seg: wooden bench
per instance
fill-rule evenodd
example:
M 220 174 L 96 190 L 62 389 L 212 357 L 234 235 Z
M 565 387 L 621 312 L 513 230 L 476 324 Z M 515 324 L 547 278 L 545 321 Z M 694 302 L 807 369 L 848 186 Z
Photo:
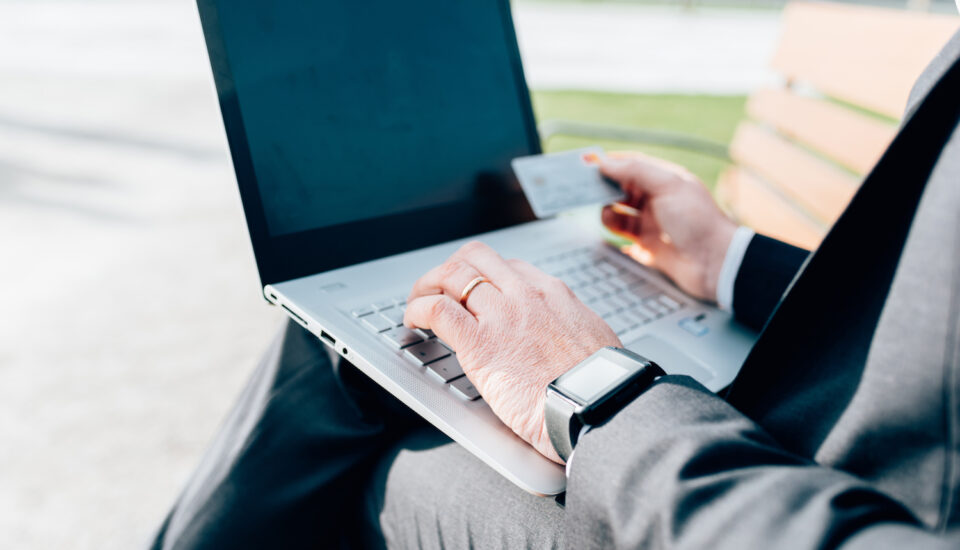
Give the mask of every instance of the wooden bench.
M 740 221 L 765 233 L 810 249 L 816 246 L 856 191 L 864 175 L 871 169 L 895 134 L 914 81 L 960 25 L 959 17 L 842 4 L 792 3 L 784 9 L 782 34 L 771 66 L 783 77 L 784 87 L 758 90 L 749 98 L 746 109 L 749 120 L 740 124 L 728 150 L 736 165 L 726 170 L 717 183 L 718 200 Z
M 784 80 L 780 87 L 755 91 L 747 100 L 747 120 L 740 124 L 726 153 L 717 150 L 717 145 L 700 139 L 644 129 L 606 128 L 595 125 L 548 120 L 541 124 L 541 135 L 545 140 L 560 133 L 673 146 L 731 159 L 732 164 L 719 178 L 716 189 L 718 200 L 735 218 L 761 232 L 807 248 L 815 248 L 895 134 L 914 81 L 960 25 L 960 17 L 840 4 L 798 2 L 787 5 L 783 13 L 782 34 L 771 65 Z

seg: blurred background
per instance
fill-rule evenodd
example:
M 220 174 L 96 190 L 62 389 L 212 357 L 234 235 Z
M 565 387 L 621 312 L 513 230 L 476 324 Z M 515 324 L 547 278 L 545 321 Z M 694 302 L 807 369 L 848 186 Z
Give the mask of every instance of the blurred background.
M 167 510 L 283 317 L 258 297 L 258 286 L 195 5 L 189 0 L 0 0 L 0 288 L 5 289 L 0 318 L 0 548 L 130 548 L 143 546 Z M 514 0 L 514 17 L 538 119 L 557 119 L 682 132 L 727 145 L 745 114 L 746 97 L 758 88 L 780 83 L 770 64 L 780 33 L 782 1 L 688 0 L 677 2 L 643 2 L 623 0 Z M 685 164 L 712 186 L 729 161 L 653 145 L 640 147 Z M 890 1 L 873 3 L 904 11 L 955 13 L 953 0 Z M 597 139 L 556 136 L 546 146 L 554 150 L 594 143 Z

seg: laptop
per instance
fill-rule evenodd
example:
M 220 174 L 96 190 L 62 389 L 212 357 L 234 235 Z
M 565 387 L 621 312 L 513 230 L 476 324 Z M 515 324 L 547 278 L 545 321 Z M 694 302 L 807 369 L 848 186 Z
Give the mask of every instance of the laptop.
M 540 145 L 507 0 L 315 2 L 299 0 L 198 0 L 199 12 L 264 297 L 428 421 L 521 488 L 537 495 L 554 495 L 565 491 L 564 468 L 541 456 L 499 421 L 461 371 L 454 352 L 429 332 L 402 328 L 404 300 L 415 280 L 471 239 L 485 242 L 507 258 L 522 258 L 559 277 L 612 326 L 626 347 L 659 363 L 669 373 L 689 374 L 714 391 L 733 381 L 756 336 L 732 321 L 729 314 L 689 298 L 658 273 L 642 267 L 566 216 L 536 221 L 509 166 L 513 158 L 540 153 Z

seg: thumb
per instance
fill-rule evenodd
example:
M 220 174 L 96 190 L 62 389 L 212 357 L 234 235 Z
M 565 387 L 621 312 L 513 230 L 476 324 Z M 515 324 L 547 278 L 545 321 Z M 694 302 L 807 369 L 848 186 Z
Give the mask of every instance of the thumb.
M 631 215 L 619 212 L 615 209 L 613 205 L 605 205 L 601 212 L 601 220 L 604 226 L 613 232 L 621 236 L 635 241 L 640 237 L 642 229 L 641 217 L 636 215 Z

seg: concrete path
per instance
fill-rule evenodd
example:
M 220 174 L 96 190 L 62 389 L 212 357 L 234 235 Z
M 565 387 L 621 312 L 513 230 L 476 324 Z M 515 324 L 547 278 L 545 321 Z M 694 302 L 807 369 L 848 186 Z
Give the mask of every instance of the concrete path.
M 196 14 L 190 0 L 162 2 L 29 2 L 0 1 L 0 286 L 4 291 L 0 330 L 0 548 L 130 549 L 143 544 L 177 493 L 282 316 L 261 301 Z M 757 68 L 775 30 L 775 20 L 637 10 L 519 4 L 517 14 L 532 86 L 709 91 L 745 91 L 762 78 Z M 721 70 L 706 59 L 718 53 L 728 67 Z M 754 68 L 735 67 L 738 56 Z

